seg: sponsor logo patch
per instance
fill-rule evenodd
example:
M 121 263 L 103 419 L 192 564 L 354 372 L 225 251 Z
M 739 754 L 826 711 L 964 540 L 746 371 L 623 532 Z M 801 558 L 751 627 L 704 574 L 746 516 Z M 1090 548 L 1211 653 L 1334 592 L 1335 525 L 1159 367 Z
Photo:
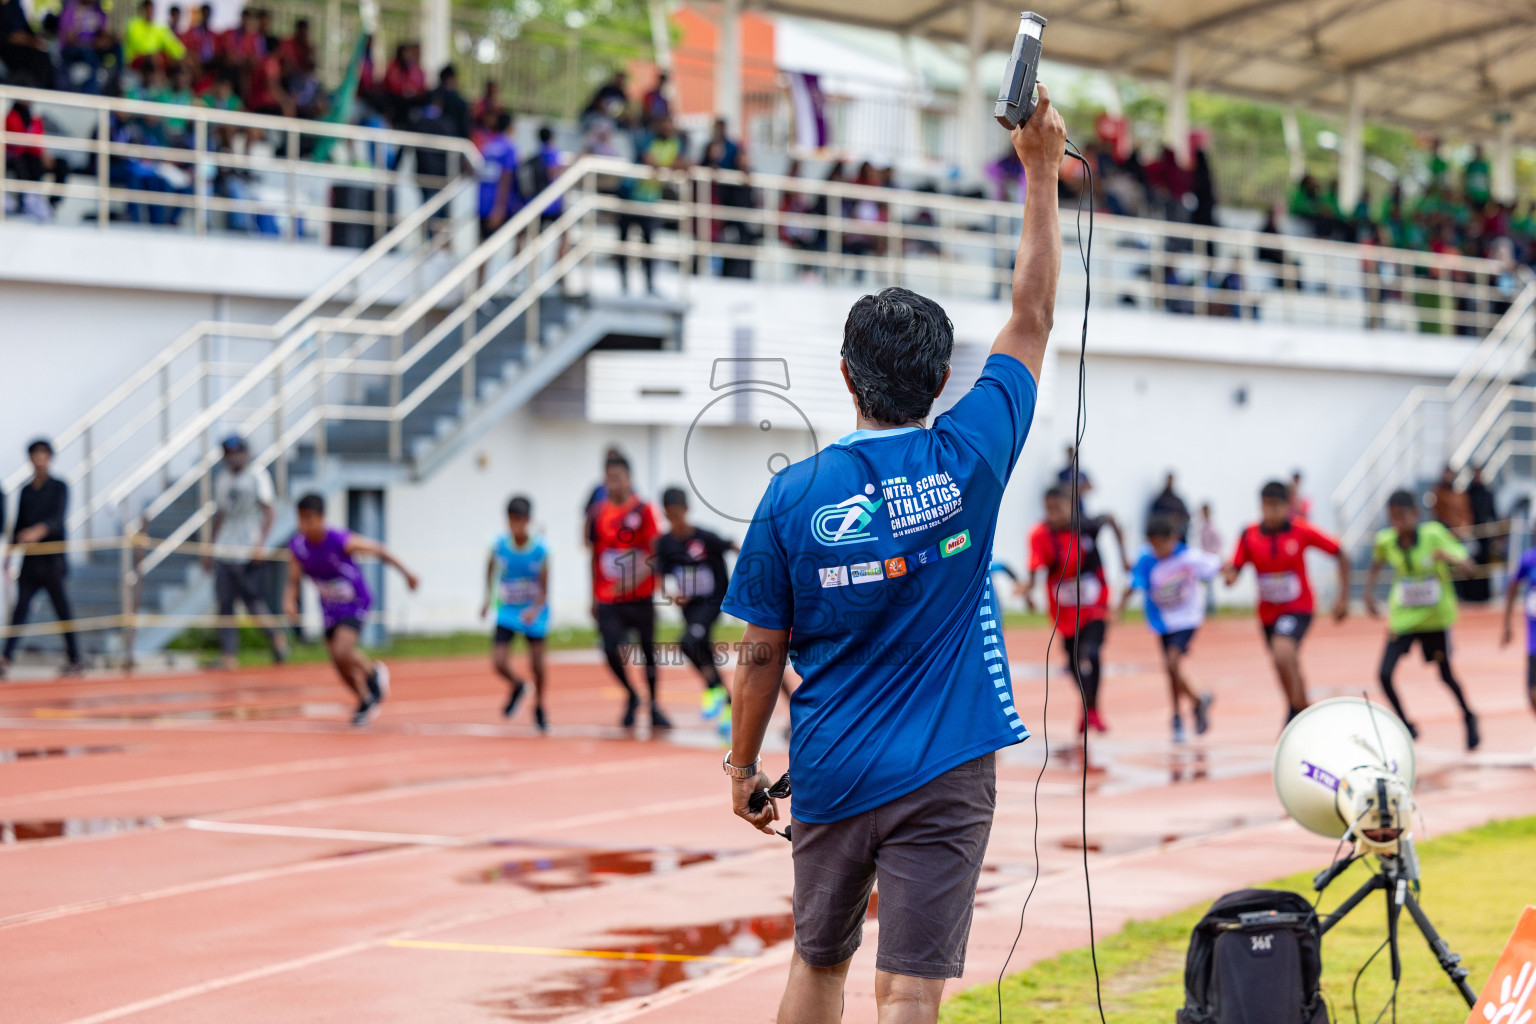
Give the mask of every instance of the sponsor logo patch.
M 939 557 L 937 546 L 929 546 L 912 556 L 919 566 L 933 564 L 937 562 Z
M 855 563 L 848 567 L 851 580 L 854 585 L 876 582 L 884 579 L 883 565 L 879 560 L 861 563 Z
M 942 557 L 949 557 L 967 549 L 972 545 L 968 529 L 960 533 L 947 538 L 940 544 L 940 552 Z
M 897 578 L 906 575 L 908 571 L 906 560 L 904 557 L 896 557 L 885 560 L 885 573 L 887 578 Z
M 849 585 L 849 571 L 847 566 L 836 566 L 832 567 L 818 569 L 822 588 L 829 588 Z

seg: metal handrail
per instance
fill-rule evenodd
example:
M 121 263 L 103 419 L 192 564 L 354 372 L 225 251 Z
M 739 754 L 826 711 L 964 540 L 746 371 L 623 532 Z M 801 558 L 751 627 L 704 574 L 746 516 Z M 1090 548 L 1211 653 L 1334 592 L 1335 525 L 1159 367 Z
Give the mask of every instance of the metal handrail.
M 366 318 L 373 301 L 355 303 L 339 314 L 322 315 L 321 308 L 343 286 L 333 281 L 275 325 L 253 334 L 279 343 L 175 430 L 164 427 L 160 446 L 90 498 L 71 519 L 85 518 L 127 500 L 232 414 L 244 414 L 243 402 L 270 381 L 272 394 L 246 422 L 273 420 L 278 438 L 293 436 L 290 417 L 313 418 L 321 430 L 329 417 L 383 420 L 396 427 L 457 372 L 468 372 L 482 347 L 559 279 L 605 255 L 647 255 L 688 267 L 712 256 L 751 259 L 770 269 L 818 262 L 830 271 L 869 270 L 900 280 L 913 275 L 998 284 L 1010 270 L 992 257 L 1017 243 L 1011 224 L 1019 215 L 1017 204 L 769 175 L 704 170 L 662 171 L 611 158 L 584 156 L 466 257 L 381 318 Z M 1105 238 L 1149 239 L 1167 252 L 1127 247 L 1130 261 L 1208 259 L 1169 242 L 1276 248 L 1300 259 L 1343 259 L 1351 265 L 1395 259 L 1437 274 L 1448 289 L 1455 275 L 1490 276 L 1500 267 L 1493 261 L 1355 246 L 1242 231 L 1104 216 L 1097 227 Z M 776 228 L 811 215 L 780 211 L 775 197 L 787 192 L 824 196 L 829 212 L 818 219 L 831 235 L 880 234 L 892 242 L 885 254 L 859 257 L 831 244 L 820 254 L 781 245 Z M 679 225 L 676 244 L 618 243 L 595 228 L 600 213 L 640 213 Z M 205 324 L 187 334 L 93 411 L 94 423 L 208 334 L 234 334 L 227 325 Z M 390 405 L 367 407 L 331 402 L 323 394 L 325 382 L 350 376 L 391 378 Z M 1186 282 L 1116 280 L 1107 293 L 1142 288 L 1157 301 L 1235 301 Z M 679 199 L 648 203 L 602 193 L 599 183 L 614 180 L 658 180 L 681 189 Z M 858 219 L 843 211 L 843 200 L 932 212 L 935 226 Z M 432 205 L 416 210 L 342 276 L 353 280 L 433 215 Z M 463 327 L 491 296 L 525 272 L 534 278 L 492 322 L 472 331 Z M 714 240 L 709 229 L 717 222 L 757 223 L 766 229 L 762 246 L 727 245 Z M 754 186 L 770 199 L 760 209 L 722 205 L 709 193 L 719 183 Z M 214 449 L 203 448 L 189 469 L 150 503 L 148 510 L 164 510 L 208 465 Z M 407 392 L 402 376 L 437 347 L 455 343 L 459 349 Z M 380 339 L 398 340 L 421 328 L 430 314 L 434 319 L 416 343 L 381 360 L 367 351 Z M 576 243 L 551 271 L 537 271 L 537 264 L 565 236 Z M 931 257 L 902 252 L 902 241 L 925 241 L 951 249 Z M 325 353 L 325 340 L 342 335 L 353 339 L 340 360 Z M 493 273 L 485 270 L 526 235 L 529 243 Z M 541 218 L 557 202 L 567 207 L 553 225 L 537 234 Z M 1095 275 L 1118 257 L 1114 245 L 1096 262 Z M 987 259 L 966 265 L 959 254 L 987 249 Z M 69 442 L 85 435 L 83 427 L 60 436 Z M 199 364 L 203 378 L 214 372 L 209 364 Z
M 154 380 L 202 340 L 209 337 L 234 337 L 268 341 L 284 337 L 372 270 L 399 245 L 420 231 L 431 219 L 441 214 L 460 194 L 476 186 L 471 180 L 461 178 L 402 219 L 395 227 L 276 322 L 267 326 L 203 320 L 193 325 L 82 416 L 57 435 L 52 442 L 57 453 L 88 437 L 95 426 L 116 410 L 137 391 Z M 70 525 L 76 528 L 113 502 L 103 499 L 92 499 L 77 506 L 70 516 Z M 86 475 L 126 438 L 119 433 L 105 446 L 95 446 L 82 470 Z M 30 476 L 31 467 L 23 465 L 4 478 L 3 490 L 12 493 Z M 169 395 L 162 395 L 150 405 L 156 413 L 169 406 Z M 366 308 L 359 299 L 346 310 L 356 316 Z M 377 284 L 366 291 L 364 297 L 373 298 L 383 292 Z M 202 365 L 196 373 L 205 376 Z
M 1431 427 L 1431 404 L 1439 406 L 1445 464 L 1462 471 L 1502 421 L 1502 410 L 1516 390 L 1510 382 L 1528 369 L 1536 341 L 1536 282 L 1528 281 L 1495 327 L 1471 353 L 1453 379 L 1444 386 L 1418 386 L 1411 390 L 1335 489 L 1333 499 L 1341 535 L 1347 545 L 1360 541 L 1384 494 L 1402 484 L 1402 462 L 1418 457 L 1422 436 Z M 1416 467 L 1406 467 L 1410 477 Z

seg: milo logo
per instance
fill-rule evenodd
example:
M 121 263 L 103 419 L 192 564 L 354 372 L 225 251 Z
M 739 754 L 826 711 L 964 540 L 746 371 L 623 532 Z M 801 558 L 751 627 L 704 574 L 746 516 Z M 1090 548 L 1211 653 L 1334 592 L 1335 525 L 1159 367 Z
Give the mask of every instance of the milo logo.
M 947 538 L 939 544 L 941 557 L 948 557 L 970 548 L 971 541 L 968 529 L 960 533 Z

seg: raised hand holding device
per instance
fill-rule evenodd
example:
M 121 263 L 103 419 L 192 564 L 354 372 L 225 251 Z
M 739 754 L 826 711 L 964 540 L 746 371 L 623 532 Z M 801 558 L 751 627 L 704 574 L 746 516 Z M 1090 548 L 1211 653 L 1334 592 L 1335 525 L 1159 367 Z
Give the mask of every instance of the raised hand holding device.
M 1036 107 L 1035 88 L 1042 48 L 1041 37 L 1043 29 L 1047 22 L 1045 18 L 1031 11 L 1022 12 L 1020 24 L 1004 74 L 994 111 L 994 115 L 999 124 L 1010 131 L 1028 122 Z

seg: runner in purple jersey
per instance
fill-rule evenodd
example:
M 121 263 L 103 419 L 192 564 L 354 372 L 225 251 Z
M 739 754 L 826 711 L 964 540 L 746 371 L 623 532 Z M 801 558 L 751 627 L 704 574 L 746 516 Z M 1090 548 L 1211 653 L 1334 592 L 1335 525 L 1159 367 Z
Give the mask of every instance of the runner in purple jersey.
M 331 528 L 326 524 L 324 499 L 318 494 L 307 494 L 298 501 L 298 530 L 289 542 L 290 557 L 284 611 L 291 619 L 297 619 L 299 589 L 302 576 L 308 576 L 316 584 L 322 609 L 327 649 L 343 682 L 357 695 L 359 703 L 352 719 L 353 725 L 364 725 L 375 717 L 389 690 L 387 666 L 371 659 L 357 646 L 363 621 L 373 601 L 363 574 L 353 557 L 360 554 L 371 555 L 400 571 L 412 591 L 418 587 L 418 578 L 402 565 L 396 557 L 378 542 L 347 531 Z

